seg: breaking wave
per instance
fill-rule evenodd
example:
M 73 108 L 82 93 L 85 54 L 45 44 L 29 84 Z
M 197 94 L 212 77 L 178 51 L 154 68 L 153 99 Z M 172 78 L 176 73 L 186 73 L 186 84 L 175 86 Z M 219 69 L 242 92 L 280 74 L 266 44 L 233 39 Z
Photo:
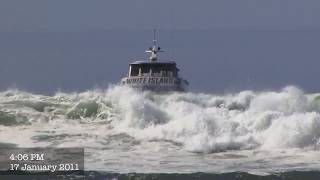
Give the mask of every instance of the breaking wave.
M 53 96 L 45 96 L 33 94 L 17 90 L 9 90 L 0 93 L 0 126 L 1 142 L 6 141 L 4 133 L 9 134 L 8 128 L 21 127 L 39 128 L 35 130 L 40 132 L 42 127 L 46 127 L 46 130 L 50 129 L 56 133 L 52 135 L 42 136 L 38 134 L 24 135 L 8 140 L 7 143 L 23 144 L 28 145 L 37 142 L 49 142 L 61 140 L 67 141 L 65 136 L 73 136 L 72 142 L 77 143 L 86 137 L 97 138 L 117 137 L 117 141 L 129 141 L 134 144 L 143 141 L 164 141 L 174 143 L 191 152 L 209 153 L 233 150 L 250 150 L 254 149 L 267 150 L 294 148 L 318 149 L 320 145 L 320 100 L 316 94 L 305 94 L 302 90 L 291 86 L 278 91 L 267 91 L 263 92 L 245 91 L 238 93 L 221 95 L 197 93 L 181 93 L 157 94 L 150 92 L 140 92 L 127 87 L 116 86 L 103 90 L 99 89 L 78 93 L 57 93 Z M 23 139 L 29 136 L 30 140 Z M 85 142 L 90 144 L 95 142 Z

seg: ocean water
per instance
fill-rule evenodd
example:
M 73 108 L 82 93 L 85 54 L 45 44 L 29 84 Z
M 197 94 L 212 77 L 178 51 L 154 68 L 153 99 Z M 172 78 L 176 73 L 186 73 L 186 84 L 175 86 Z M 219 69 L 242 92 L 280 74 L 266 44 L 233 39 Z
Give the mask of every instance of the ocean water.
M 106 89 L 96 89 L 78 93 L 68 93 L 58 92 L 52 96 L 47 96 L 16 90 L 9 90 L 0 92 L 0 147 L 85 147 L 85 171 L 98 173 L 97 177 L 105 175 L 118 177 L 122 174 L 134 173 L 147 175 L 162 174 L 160 177 L 171 179 L 164 174 L 188 174 L 205 179 L 207 174 L 224 174 L 242 172 L 247 174 L 235 174 L 236 177 L 245 177 L 250 174 L 267 177 L 271 175 L 296 172 L 318 172 L 320 168 L 320 101 L 319 94 L 307 94 L 298 88 L 290 86 L 277 91 L 245 91 L 227 94 L 179 93 L 158 94 L 151 92 L 141 92 L 124 86 L 113 86 Z

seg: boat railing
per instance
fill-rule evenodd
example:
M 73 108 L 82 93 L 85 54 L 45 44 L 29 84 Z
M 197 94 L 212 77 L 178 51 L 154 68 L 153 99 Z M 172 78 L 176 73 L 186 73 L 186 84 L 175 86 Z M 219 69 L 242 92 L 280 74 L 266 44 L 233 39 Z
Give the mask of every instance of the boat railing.
M 162 71 L 160 72 L 156 72 L 158 73 L 153 72 L 143 73 L 139 73 L 139 74 L 135 76 L 141 77 L 141 76 L 144 77 L 152 76 L 155 77 L 173 77 L 173 74 L 175 73 L 168 71 Z M 135 77 L 134 75 L 130 75 L 133 77 Z

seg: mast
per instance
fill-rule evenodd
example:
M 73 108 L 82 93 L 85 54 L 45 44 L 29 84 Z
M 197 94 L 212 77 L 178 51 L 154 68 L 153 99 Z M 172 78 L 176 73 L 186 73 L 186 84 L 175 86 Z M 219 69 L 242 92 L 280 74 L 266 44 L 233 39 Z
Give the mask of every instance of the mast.
M 153 32 L 153 46 L 149 48 L 150 49 L 145 52 L 150 53 L 149 61 L 150 60 L 152 62 L 156 62 L 158 60 L 157 55 L 158 52 L 163 52 L 159 46 L 157 46 L 156 33 L 156 29 L 154 29 Z

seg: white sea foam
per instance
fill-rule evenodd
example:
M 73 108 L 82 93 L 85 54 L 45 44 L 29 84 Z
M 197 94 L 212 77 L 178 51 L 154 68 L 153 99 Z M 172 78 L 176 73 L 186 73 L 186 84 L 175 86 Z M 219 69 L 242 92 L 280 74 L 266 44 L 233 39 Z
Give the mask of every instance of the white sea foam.
M 81 143 L 86 139 L 88 144 L 97 144 L 106 136 L 117 134 L 126 134 L 139 141 L 168 141 L 180 144 L 188 151 L 209 153 L 233 150 L 269 150 L 295 148 L 306 149 L 319 148 L 320 136 L 320 121 L 319 108 L 314 96 L 306 94 L 296 87 L 287 87 L 279 91 L 268 91 L 264 92 L 244 91 L 239 93 L 222 95 L 195 93 L 183 93 L 157 94 L 150 92 L 140 92 L 127 87 L 115 86 L 105 90 L 95 90 L 79 93 L 58 93 L 54 96 L 42 96 L 15 90 L 10 90 L 0 93 L 0 116 L 1 142 L 14 143 L 22 146 L 34 143 L 41 143 L 54 146 L 54 142 L 47 140 L 40 141 L 37 133 L 43 129 L 48 131 L 51 129 L 56 136 L 58 132 L 69 134 L 70 138 L 59 142 L 59 138 L 54 139 L 56 144 Z M 22 139 L 8 139 L 9 129 L 18 129 L 23 126 L 25 135 L 18 136 Z

